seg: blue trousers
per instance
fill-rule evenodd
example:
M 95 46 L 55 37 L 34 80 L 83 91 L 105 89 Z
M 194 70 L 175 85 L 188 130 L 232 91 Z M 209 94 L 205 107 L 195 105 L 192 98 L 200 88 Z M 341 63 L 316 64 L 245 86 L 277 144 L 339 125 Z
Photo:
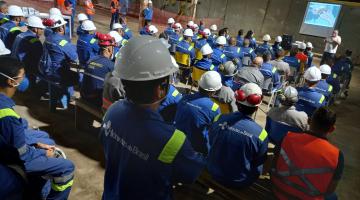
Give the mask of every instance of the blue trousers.
M 50 102 L 50 111 L 55 111 L 56 109 L 57 104 L 60 103 L 62 107 L 62 108 L 67 109 L 70 102 L 70 97 L 72 97 L 74 93 L 74 89 L 73 86 L 66 87 L 62 86 L 55 86 L 51 84 L 49 84 Z

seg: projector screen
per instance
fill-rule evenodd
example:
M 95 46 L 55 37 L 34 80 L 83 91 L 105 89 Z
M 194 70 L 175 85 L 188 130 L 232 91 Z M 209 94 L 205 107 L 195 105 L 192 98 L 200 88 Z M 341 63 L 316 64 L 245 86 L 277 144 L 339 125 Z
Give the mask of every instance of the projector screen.
M 337 21 L 337 19 L 341 10 L 341 5 L 335 4 L 324 3 L 314 2 L 309 2 L 306 11 L 300 30 L 300 34 L 310 35 L 315 36 L 322 37 L 326 37 L 330 36 L 331 32 L 333 31 Z

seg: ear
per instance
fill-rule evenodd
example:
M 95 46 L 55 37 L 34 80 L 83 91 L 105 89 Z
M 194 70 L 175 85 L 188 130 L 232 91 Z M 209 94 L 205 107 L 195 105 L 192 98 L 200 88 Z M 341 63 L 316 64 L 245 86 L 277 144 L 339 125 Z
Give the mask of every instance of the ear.
M 156 87 L 155 92 L 155 98 L 156 96 L 157 100 L 162 98 L 167 94 L 163 94 L 165 93 L 164 89 L 162 89 L 160 85 Z
M 328 134 L 334 132 L 336 128 L 336 126 L 334 125 L 329 129 Z
M 7 84 L 11 87 L 16 87 L 14 85 L 18 84 L 14 81 L 15 80 L 7 79 Z

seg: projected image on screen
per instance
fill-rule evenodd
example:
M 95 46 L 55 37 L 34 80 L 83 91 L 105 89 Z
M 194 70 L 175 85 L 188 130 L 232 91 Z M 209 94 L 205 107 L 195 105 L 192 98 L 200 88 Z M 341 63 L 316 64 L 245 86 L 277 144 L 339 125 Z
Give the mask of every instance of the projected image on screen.
M 336 25 L 337 19 L 341 10 L 341 5 L 335 4 L 325 3 L 313 2 L 309 2 L 306 10 L 304 14 L 304 17 L 303 22 L 300 29 L 300 33 L 303 34 L 316 36 L 323 37 L 328 37 L 334 29 Z
M 334 27 L 336 20 L 337 17 L 340 11 L 341 7 L 340 5 L 332 4 L 318 3 L 314 2 L 310 2 L 307 13 L 306 14 L 304 23 L 309 24 L 321 26 L 332 27 Z

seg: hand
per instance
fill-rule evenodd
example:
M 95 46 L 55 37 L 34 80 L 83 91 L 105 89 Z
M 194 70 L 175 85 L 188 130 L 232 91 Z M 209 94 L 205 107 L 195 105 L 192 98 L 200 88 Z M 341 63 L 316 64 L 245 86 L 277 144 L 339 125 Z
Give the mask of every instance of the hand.
M 53 149 L 50 149 L 46 150 L 46 156 L 50 158 L 53 158 L 54 156 L 54 150 Z
M 38 148 L 46 150 L 50 150 L 54 151 L 55 150 L 55 146 L 44 144 L 39 142 L 36 144 L 36 148 Z

